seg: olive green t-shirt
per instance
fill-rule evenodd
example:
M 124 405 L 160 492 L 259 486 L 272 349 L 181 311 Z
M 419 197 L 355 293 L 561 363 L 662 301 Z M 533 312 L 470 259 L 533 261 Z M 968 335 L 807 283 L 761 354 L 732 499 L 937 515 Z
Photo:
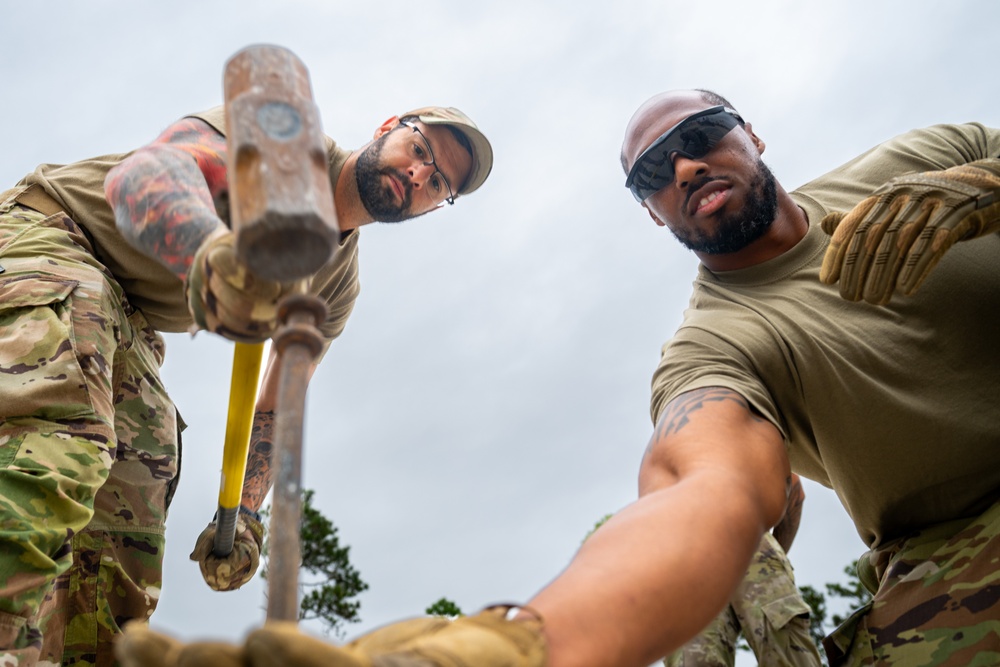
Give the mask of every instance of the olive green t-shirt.
M 664 349 L 652 382 L 651 414 L 655 423 L 667 403 L 681 393 L 706 386 L 725 386 L 743 395 L 785 438 L 793 471 L 835 489 L 865 542 L 873 547 L 919 527 L 980 513 L 1000 496 L 1000 354 L 995 343 L 1000 326 L 1000 235 L 955 244 L 914 297 L 895 296 L 886 307 L 842 300 L 837 286 L 822 285 L 817 277 L 828 239 L 818 224 L 830 211 L 847 211 L 887 180 L 903 173 L 936 170 L 1000 154 L 1000 131 L 975 124 L 936 126 L 898 136 L 791 193 L 792 198 L 806 213 L 811 224 L 805 238 L 783 255 L 747 269 L 713 273 L 701 265 L 682 324 Z
M 117 230 L 112 209 L 105 199 L 104 182 L 108 172 L 131 153 L 105 155 L 66 165 L 42 164 L 20 181 L 17 186 L 38 184 L 87 232 L 93 243 L 96 255 L 115 277 L 126 293 L 130 303 L 141 311 L 155 329 L 167 332 L 182 332 L 188 330 L 193 322 L 187 307 L 182 283 L 161 264 L 128 244 Z M 343 331 L 359 292 L 358 271 L 358 230 L 342 236 L 340 247 L 331 260 L 314 277 L 311 289 L 327 302 L 329 315 L 320 329 L 329 341 Z M 335 184 L 350 153 L 338 147 L 332 139 L 326 137 L 330 182 Z M 205 112 L 192 115 L 206 121 L 224 135 L 224 108 L 220 106 Z

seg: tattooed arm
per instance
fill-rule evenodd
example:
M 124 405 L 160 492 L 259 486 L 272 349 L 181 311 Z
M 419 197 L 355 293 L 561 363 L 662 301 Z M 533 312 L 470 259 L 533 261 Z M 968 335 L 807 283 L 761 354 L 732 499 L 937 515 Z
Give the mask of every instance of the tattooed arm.
M 800 477 L 793 473 L 791 477 L 791 484 L 786 512 L 778 524 L 773 527 L 772 534 L 786 553 L 789 551 L 799 528 L 803 503 L 805 496 Z
M 226 145 L 224 137 L 200 119 L 186 118 L 172 125 L 150 144 L 139 149 L 110 171 L 105 181 L 105 195 L 114 212 L 118 229 L 130 244 L 159 261 L 183 281 L 186 277 L 195 253 L 205 239 L 214 231 L 226 227 L 216 212 L 216 202 L 224 202 L 227 195 L 225 155 Z
M 639 499 L 618 512 L 586 541 L 565 571 L 528 604 L 546 620 L 545 631 L 551 655 L 560 655 L 561 664 L 649 665 L 666 656 L 698 633 L 724 608 L 743 576 L 764 532 L 779 520 L 785 508 L 790 470 L 783 438 L 773 424 L 760 418 L 741 395 L 727 389 L 711 387 L 685 393 L 667 404 L 650 441 L 639 473 Z M 627 617 L 628 623 L 608 622 Z
M 262 380 L 253 423 L 241 504 L 251 510 L 259 511 L 273 484 L 272 460 L 274 441 L 275 410 L 277 406 L 278 383 L 280 376 L 277 354 L 272 346 Z M 314 363 L 309 372 L 310 380 L 316 368 Z

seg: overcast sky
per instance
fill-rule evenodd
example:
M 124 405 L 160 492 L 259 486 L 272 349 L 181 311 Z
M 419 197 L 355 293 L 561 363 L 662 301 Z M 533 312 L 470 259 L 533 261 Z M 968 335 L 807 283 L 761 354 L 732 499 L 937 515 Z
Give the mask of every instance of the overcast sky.
M 316 490 L 315 504 L 336 523 L 369 590 L 361 597 L 363 622 L 348 628 L 351 635 L 421 611 L 444 595 L 469 612 L 494 601 L 524 601 L 561 571 L 594 521 L 635 499 L 638 463 L 650 432 L 649 378 L 686 305 L 697 261 L 638 207 L 624 187 L 618 154 L 626 123 L 637 106 L 662 89 L 708 87 L 729 97 L 768 145 L 764 157 L 786 189 L 794 188 L 896 133 L 933 123 L 975 120 L 998 125 L 995 32 L 1000 5 L 991 1 L 676 2 L 669 0 L 347 2 L 343 0 L 219 1 L 34 0 L 3 5 L 0 182 L 12 185 L 40 162 L 64 162 L 140 146 L 181 115 L 221 103 L 223 63 L 246 44 L 265 42 L 287 46 L 308 64 L 325 131 L 347 148 L 362 146 L 386 117 L 428 104 L 456 105 L 470 115 L 493 142 L 497 163 L 486 186 L 454 207 L 402 225 L 367 226 L 361 236 L 361 298 L 343 336 L 333 346 L 311 385 L 307 413 L 304 485 Z M 169 335 L 164 378 L 186 422 L 182 479 L 168 520 L 165 586 L 154 626 L 183 637 L 237 637 L 263 621 L 264 588 L 258 580 L 235 593 L 212 593 L 187 555 L 217 505 L 232 346 L 204 335 Z M 802 527 L 791 555 L 800 583 L 823 587 L 865 548 L 831 492 L 809 482 Z

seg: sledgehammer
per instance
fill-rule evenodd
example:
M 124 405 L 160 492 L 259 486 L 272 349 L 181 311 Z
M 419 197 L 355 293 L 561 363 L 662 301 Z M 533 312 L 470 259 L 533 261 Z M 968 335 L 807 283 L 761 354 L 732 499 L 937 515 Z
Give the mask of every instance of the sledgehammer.
M 333 256 L 339 238 L 325 144 L 305 65 L 286 48 L 258 44 L 239 51 L 227 62 L 224 76 L 227 153 L 231 222 L 236 238 L 236 253 L 252 273 L 267 279 L 289 282 L 309 278 Z M 280 366 L 273 462 L 276 474 L 272 514 L 268 617 L 277 620 L 298 620 L 297 578 L 299 565 L 300 479 L 304 398 L 309 366 L 323 345 L 317 326 L 325 318 L 326 306 L 320 299 L 307 295 L 296 295 L 279 305 L 283 325 L 274 338 Z M 231 551 L 245 469 L 249 432 L 231 447 L 227 432 L 224 461 L 242 460 L 242 474 L 227 475 L 223 478 L 215 552 L 223 556 Z M 259 369 L 261 351 L 237 343 L 232 376 L 245 375 L 254 362 Z M 230 405 L 230 418 L 253 414 L 255 391 L 241 391 L 242 401 Z

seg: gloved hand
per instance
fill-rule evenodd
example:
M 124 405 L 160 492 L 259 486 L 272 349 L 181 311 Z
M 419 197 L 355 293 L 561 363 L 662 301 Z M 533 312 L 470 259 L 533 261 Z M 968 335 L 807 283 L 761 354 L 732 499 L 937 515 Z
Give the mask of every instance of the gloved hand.
M 204 241 L 196 253 L 187 278 L 186 291 L 189 310 L 197 326 L 238 342 L 261 342 L 270 337 L 277 327 L 277 306 L 281 298 L 288 294 L 305 291 L 306 281 L 280 283 L 259 278 L 252 273 L 237 259 L 234 246 L 235 236 L 230 230 L 218 229 Z
M 942 170 L 893 178 L 848 213 L 831 213 L 822 220 L 822 227 L 832 238 L 823 260 L 820 276 L 822 282 L 830 284 L 840 281 L 840 293 L 845 299 L 856 301 L 861 299 L 874 304 L 887 304 L 897 286 L 906 296 L 915 293 L 945 253 L 955 242 L 983 236 L 1000 230 L 1000 159 L 990 158 Z
M 222 642 L 196 642 L 185 645 L 175 639 L 150 630 L 146 623 L 139 621 L 132 621 L 125 626 L 123 634 L 116 637 L 114 650 L 115 656 L 122 667 L 244 667 L 249 663 L 245 660 L 242 647 Z
M 204 579 L 213 590 L 220 591 L 237 590 L 251 580 L 258 568 L 263 539 L 264 528 L 257 514 L 241 506 L 236 522 L 236 529 L 232 552 L 227 557 L 221 558 L 213 553 L 217 525 L 214 520 L 202 531 L 190 556 L 191 560 L 198 562 Z
M 376 665 L 418 665 L 422 667 L 543 667 L 547 655 L 539 619 L 509 621 L 505 619 L 509 606 L 487 608 L 475 616 L 459 618 L 453 621 L 440 617 L 423 617 L 392 624 L 371 632 L 345 646 L 339 647 L 303 633 L 295 623 L 273 621 L 250 633 L 243 647 L 215 642 L 196 642 L 186 645 L 149 630 L 143 623 L 129 624 L 116 644 L 115 651 L 122 667 L 312 667 L 372 667 Z

